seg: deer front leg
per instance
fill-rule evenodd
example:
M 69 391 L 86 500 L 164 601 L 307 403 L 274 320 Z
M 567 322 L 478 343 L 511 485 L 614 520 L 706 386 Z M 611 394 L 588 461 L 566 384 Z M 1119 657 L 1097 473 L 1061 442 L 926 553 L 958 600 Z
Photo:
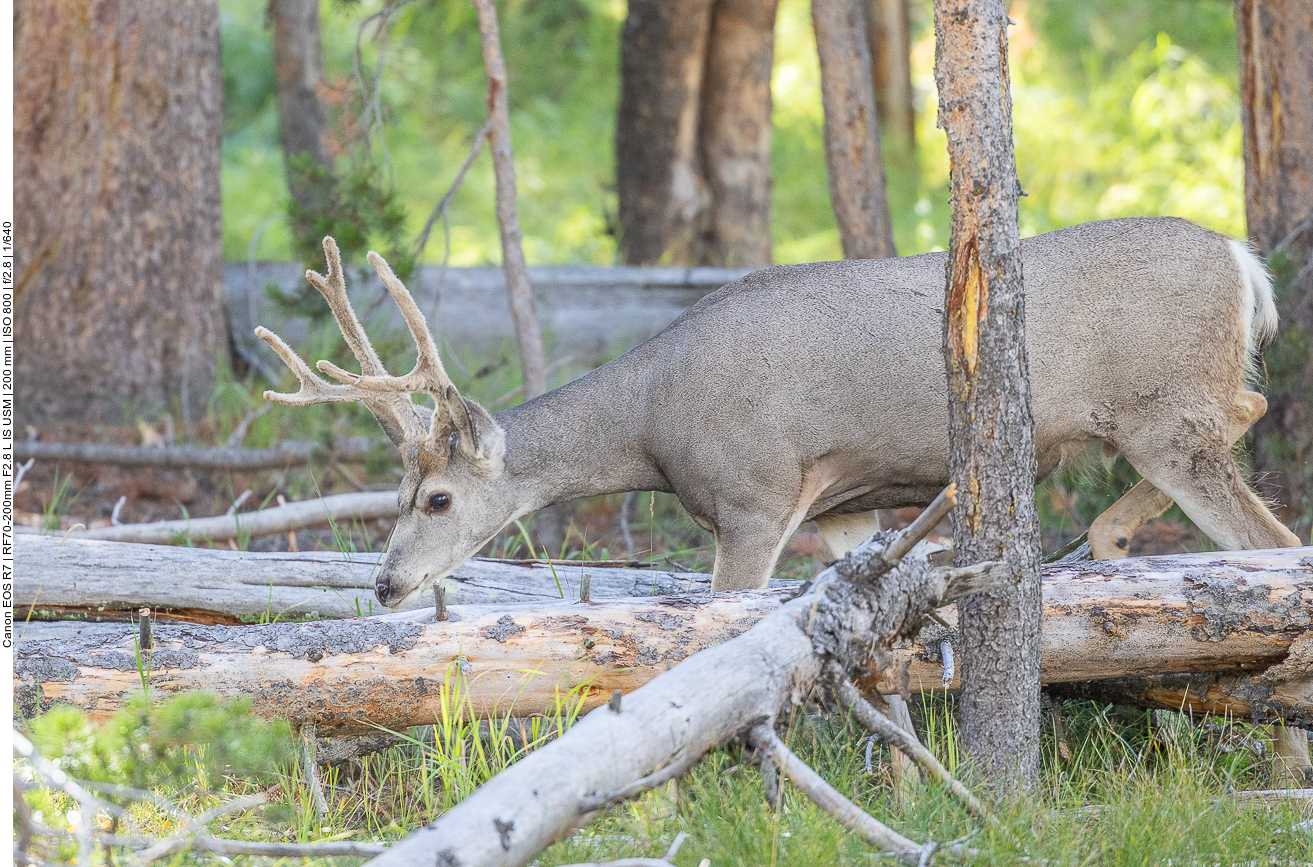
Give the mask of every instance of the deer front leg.
M 715 528 L 717 550 L 713 569 L 712 592 L 763 588 L 767 586 L 779 557 L 789 538 L 801 523 L 805 511 L 804 507 L 794 512 L 781 515 L 736 510 L 718 515 Z

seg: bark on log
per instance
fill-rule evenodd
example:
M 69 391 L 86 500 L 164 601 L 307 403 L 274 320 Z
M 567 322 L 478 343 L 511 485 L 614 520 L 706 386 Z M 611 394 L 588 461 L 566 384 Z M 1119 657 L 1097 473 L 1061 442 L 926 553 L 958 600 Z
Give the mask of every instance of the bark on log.
M 475 712 L 523 715 L 551 710 L 559 694 L 578 686 L 588 708 L 603 703 L 616 688 L 627 692 L 657 677 L 669 664 L 737 635 L 780 606 L 790 590 L 658 597 L 600 602 L 450 607 L 451 621 L 435 624 L 430 610 L 348 621 L 229 627 L 155 625 L 151 685 L 156 694 L 195 689 L 252 696 L 260 713 L 318 726 L 320 733 L 367 730 L 366 719 L 392 729 L 432 723 L 451 664 L 465 672 Z M 1249 675 L 1244 684 L 1199 707 L 1265 722 L 1313 723 L 1313 659 L 1307 652 L 1313 633 L 1313 549 L 1303 548 L 1098 561 L 1045 568 L 1044 682 L 1048 683 L 1208 672 Z M 129 624 L 30 624 L 22 635 L 16 663 L 15 696 L 25 714 L 64 700 L 106 717 L 140 686 Z M 942 689 L 941 640 L 956 640 L 956 630 L 930 623 L 915 642 L 895 649 L 893 662 L 874 684 L 886 692 Z M 1179 694 L 1147 690 L 1135 701 L 1176 710 L 1181 706 Z
M 29 614 L 122 619 L 148 606 L 156 616 L 205 624 L 249 622 L 251 618 L 348 618 L 384 612 L 375 599 L 373 581 L 381 553 L 340 554 L 335 552 L 259 553 L 69 539 L 61 543 L 58 537 L 20 536 L 16 539 L 14 601 L 17 620 L 26 620 Z M 592 598 L 637 597 L 708 591 L 710 575 L 566 563 L 529 565 L 473 558 L 442 582 L 448 605 L 537 603 L 551 604 L 578 598 L 582 575 L 589 574 Z M 431 606 L 429 597 L 415 607 Z
M 272 448 L 259 449 L 225 446 L 174 446 L 165 448 L 91 443 L 59 443 L 30 440 L 14 442 L 15 461 L 22 462 L 29 459 L 124 466 L 148 466 L 166 468 L 251 472 L 332 462 L 359 463 L 366 461 L 375 447 L 385 445 L 384 441 L 363 437 L 353 437 L 330 446 L 314 441 L 285 441 Z M 389 447 L 386 453 L 393 456 L 397 453 Z

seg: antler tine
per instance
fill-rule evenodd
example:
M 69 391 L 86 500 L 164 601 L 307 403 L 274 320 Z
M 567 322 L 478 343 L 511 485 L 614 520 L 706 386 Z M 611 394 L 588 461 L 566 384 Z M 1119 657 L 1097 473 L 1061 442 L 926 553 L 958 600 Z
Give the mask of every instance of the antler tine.
M 289 394 L 267 390 L 262 394 L 265 400 L 287 405 L 300 406 L 331 402 L 348 402 L 373 399 L 377 396 L 354 386 L 327 383 L 313 373 L 303 359 L 277 335 L 261 325 L 255 329 L 256 336 L 265 341 L 294 373 L 301 385 L 297 393 Z
M 437 347 L 423 315 L 410 293 L 381 256 L 371 250 L 367 258 L 382 280 L 400 311 L 417 346 L 417 358 L 414 368 L 407 374 L 400 376 L 360 376 L 346 371 L 327 361 L 321 361 L 316 365 L 320 371 L 338 380 L 366 390 L 399 393 L 428 393 L 442 402 L 452 384 L 440 359 Z
M 327 278 L 312 270 L 306 270 L 306 278 L 326 300 L 350 349 L 361 365 L 363 373 L 370 376 L 386 376 L 387 372 L 366 334 L 348 298 L 339 249 L 333 237 L 326 236 L 322 243 L 328 268 Z

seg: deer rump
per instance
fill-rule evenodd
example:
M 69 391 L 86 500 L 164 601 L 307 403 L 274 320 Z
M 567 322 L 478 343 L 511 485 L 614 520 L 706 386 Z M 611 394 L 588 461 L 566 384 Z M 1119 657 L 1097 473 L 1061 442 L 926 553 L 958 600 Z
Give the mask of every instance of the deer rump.
M 877 528 L 871 509 L 926 505 L 948 483 L 948 406 L 942 342 L 946 253 L 908 257 L 781 266 L 758 271 L 705 297 L 655 337 L 574 382 L 493 416 L 459 394 L 444 373 L 423 317 L 382 260 L 373 257 L 422 350 L 415 371 L 403 377 L 358 376 L 321 361 L 319 369 L 348 385 L 326 385 L 275 336 L 259 331 L 297 373 L 303 388 L 297 395 L 265 395 L 289 404 L 362 399 L 402 450 L 401 514 L 377 583 L 380 602 L 401 606 L 453 570 L 512 520 L 544 506 L 590 495 L 636 490 L 673 491 L 696 522 L 716 534 L 713 591 L 765 586 L 787 539 L 805 519 L 815 519 L 839 556 Z M 1256 345 L 1277 323 L 1267 273 L 1244 245 L 1175 218 L 1132 218 L 1081 225 L 1021 241 L 1026 300 L 1026 329 L 1038 469 L 1041 479 L 1092 442 L 1124 455 L 1145 478 L 1094 523 L 1090 535 L 1095 557 L 1123 556 L 1134 529 L 1175 502 L 1223 548 L 1264 548 L 1299 544 L 1247 487 L 1230 447 L 1266 409 L 1265 400 L 1247 388 Z M 331 303 L 354 351 L 368 344 L 341 287 L 335 247 L 326 239 L 331 279 L 308 275 Z M 423 390 L 436 400 L 431 419 L 401 394 Z M 371 350 L 357 353 L 368 373 L 383 369 Z

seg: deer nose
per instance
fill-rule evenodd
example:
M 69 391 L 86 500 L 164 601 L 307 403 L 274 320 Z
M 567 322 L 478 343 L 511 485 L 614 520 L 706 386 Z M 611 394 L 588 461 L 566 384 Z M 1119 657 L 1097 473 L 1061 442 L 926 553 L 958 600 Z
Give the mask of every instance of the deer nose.
M 391 587 L 388 577 L 379 577 L 375 583 L 376 596 L 381 603 L 387 605 Z

